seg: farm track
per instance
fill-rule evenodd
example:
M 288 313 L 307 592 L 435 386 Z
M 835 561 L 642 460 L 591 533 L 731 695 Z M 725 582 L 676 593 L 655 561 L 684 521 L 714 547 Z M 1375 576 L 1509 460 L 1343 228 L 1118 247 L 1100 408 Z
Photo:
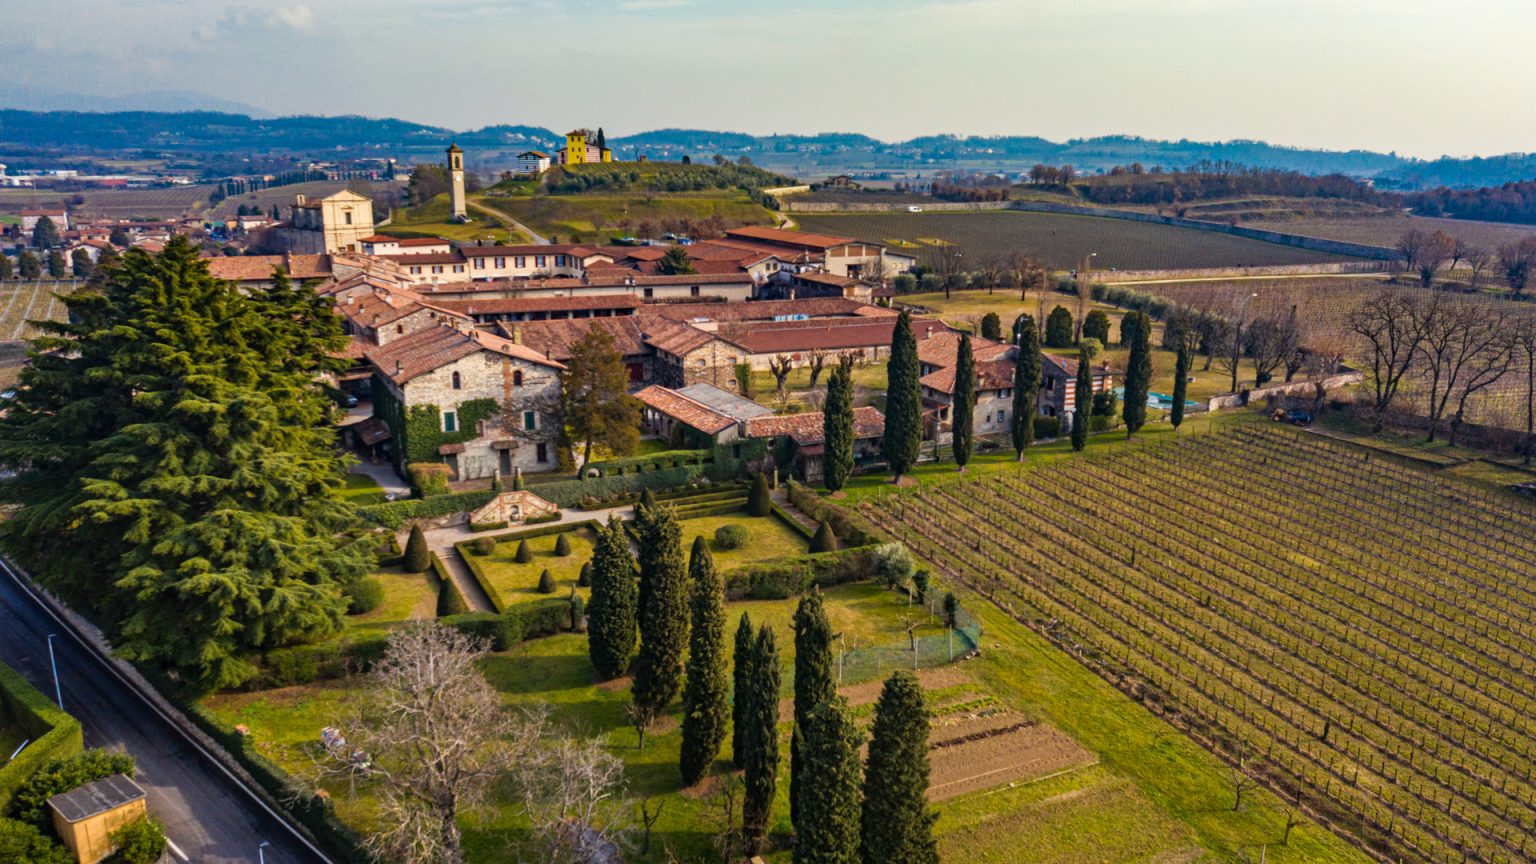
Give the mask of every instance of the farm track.
M 1023 606 L 1031 623 L 1126 690 L 1166 709 L 1231 760 L 1249 758 L 1248 769 L 1382 856 L 1414 861 L 1525 862 L 1536 848 L 1536 722 L 1536 583 L 1536 514 L 1343 447 L 1269 427 L 1243 427 L 1228 433 L 1105 458 L 1080 458 L 1048 468 L 893 495 L 882 503 L 896 532 L 919 553 L 1008 608 Z

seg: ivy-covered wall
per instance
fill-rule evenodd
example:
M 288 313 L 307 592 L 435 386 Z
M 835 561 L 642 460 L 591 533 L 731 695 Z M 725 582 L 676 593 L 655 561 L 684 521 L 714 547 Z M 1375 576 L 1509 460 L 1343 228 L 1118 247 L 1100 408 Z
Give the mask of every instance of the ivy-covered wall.
M 373 383 L 374 413 L 390 427 L 397 469 L 403 470 L 404 465 L 419 462 L 435 462 L 441 460 L 437 449 L 445 444 L 466 442 L 478 437 L 477 428 L 480 421 L 492 418 L 501 409 L 496 400 L 488 398 L 467 400 L 456 406 L 458 431 L 450 433 L 441 431 L 441 407 L 430 403 L 415 405 L 407 410 L 389 387 L 376 375 Z

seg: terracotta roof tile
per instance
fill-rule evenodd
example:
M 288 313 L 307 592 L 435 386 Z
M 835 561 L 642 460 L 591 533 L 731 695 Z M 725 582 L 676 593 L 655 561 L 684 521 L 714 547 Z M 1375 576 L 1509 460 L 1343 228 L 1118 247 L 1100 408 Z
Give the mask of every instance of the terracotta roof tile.
M 889 346 L 896 317 L 881 318 L 860 318 L 843 321 L 835 319 L 764 323 L 733 328 L 728 335 L 729 340 L 744 347 L 753 354 L 791 353 L 818 350 L 840 350 Z M 911 323 L 917 339 L 922 340 L 927 333 L 946 329 L 940 320 L 916 320 Z
M 1011 387 L 1016 364 L 1007 358 L 989 361 L 977 361 L 975 368 L 977 391 L 1006 389 Z M 930 388 L 946 394 L 953 394 L 956 376 L 956 367 L 951 366 L 939 369 L 919 379 L 922 386 Z
M 403 384 L 415 378 L 483 350 L 487 350 L 562 370 L 563 365 L 502 337 L 473 330 L 466 332 L 444 325 L 408 334 L 383 346 L 369 346 L 365 353 L 378 372 L 398 384 Z
M 746 420 L 746 435 L 752 438 L 762 438 L 788 436 L 801 446 L 822 444 L 824 440 L 823 412 L 813 411 L 791 415 L 776 415 L 754 418 Z M 869 406 L 854 408 L 854 434 L 856 439 L 864 439 L 882 436 L 884 431 L 884 416 L 876 409 Z
M 576 346 L 594 327 L 606 331 L 613 339 L 617 352 L 623 356 L 634 356 L 646 353 L 644 339 L 637 319 L 632 316 L 564 319 L 518 322 L 500 322 L 496 328 L 500 334 L 545 356 L 563 362 L 569 361 Z
M 737 424 L 735 419 L 673 390 L 657 385 L 651 385 L 637 392 L 634 396 L 648 407 L 706 434 L 715 435 Z
M 209 272 L 216 278 L 232 281 L 264 281 L 272 279 L 274 268 L 287 266 L 289 277 L 298 280 L 332 277 L 332 264 L 330 255 L 316 255 L 290 255 L 229 256 L 208 259 Z M 138 244 L 141 248 L 150 249 L 149 241 Z
M 821 251 L 837 246 L 855 242 L 855 238 L 833 235 L 819 234 L 759 226 L 744 226 L 725 231 L 727 238 L 737 239 L 810 249 Z

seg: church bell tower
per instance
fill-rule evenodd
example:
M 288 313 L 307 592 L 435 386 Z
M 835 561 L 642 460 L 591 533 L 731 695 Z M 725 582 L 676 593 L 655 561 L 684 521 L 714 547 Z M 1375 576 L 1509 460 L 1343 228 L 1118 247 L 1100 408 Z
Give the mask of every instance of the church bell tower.
M 448 164 L 450 179 L 451 214 L 450 221 L 457 222 L 468 222 L 465 198 L 465 178 L 463 164 L 463 152 L 454 142 L 447 150 Z

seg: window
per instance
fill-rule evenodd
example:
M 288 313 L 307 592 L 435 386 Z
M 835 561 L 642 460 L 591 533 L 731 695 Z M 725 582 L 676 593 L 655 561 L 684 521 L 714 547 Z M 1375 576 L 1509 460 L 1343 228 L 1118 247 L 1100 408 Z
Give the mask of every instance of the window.
M 547 256 L 541 255 L 536 255 L 535 258 L 535 266 L 541 268 L 546 266 L 546 262 Z
M 535 411 L 523 411 L 523 426 L 526 431 L 534 431 L 537 427 L 537 416 Z
M 1054 388 L 1055 380 L 1054 376 L 1049 376 L 1045 378 L 1045 390 L 1048 392 L 1054 392 Z
M 344 212 L 344 221 L 347 226 L 353 224 L 352 212 L 349 210 Z
M 403 324 L 396 324 L 396 334 L 404 334 L 404 328 Z
M 649 287 L 645 287 L 643 291 L 643 296 L 648 299 L 653 298 L 654 294 L 654 289 Z
M 547 444 L 543 443 L 538 443 L 536 446 L 536 461 L 540 463 L 544 463 L 548 461 Z
M 444 272 L 442 265 L 432 265 L 431 272 L 435 274 L 440 274 Z
M 1000 391 L 1000 398 L 1011 398 L 1011 388 L 1005 388 Z
M 464 266 L 460 264 L 456 264 L 452 266 L 455 273 L 460 273 L 464 272 Z
M 506 265 L 506 257 L 497 257 L 495 260 L 495 267 L 498 269 L 505 269 Z
M 474 262 L 475 269 L 481 270 L 485 269 L 485 262 L 483 258 L 476 258 Z
M 513 375 L 513 382 L 514 386 L 522 386 L 523 382 L 523 372 L 520 370 L 514 370 Z
M 410 266 L 410 272 L 414 275 L 418 275 L 422 272 L 420 266 Z
M 515 256 L 515 268 L 526 268 L 526 260 L 525 256 Z
M 451 389 L 458 390 L 462 389 L 461 384 L 461 376 L 458 371 L 454 371 L 451 375 Z
M 690 296 L 695 297 L 700 296 L 700 286 L 695 285 L 690 287 Z
M 457 432 L 457 421 L 456 412 L 450 411 L 445 411 L 442 416 L 443 428 L 443 432 Z

